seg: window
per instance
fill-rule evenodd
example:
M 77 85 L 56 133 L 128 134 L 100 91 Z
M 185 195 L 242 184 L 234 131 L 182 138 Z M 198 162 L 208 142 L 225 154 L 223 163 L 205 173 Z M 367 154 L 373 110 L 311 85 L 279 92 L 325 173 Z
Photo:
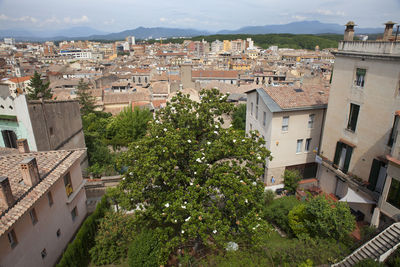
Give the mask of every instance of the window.
M 250 112 L 252 116 L 253 114 L 253 102 L 251 102 L 251 107 L 250 105 L 251 111 Z
M 308 124 L 308 128 L 313 128 L 314 121 L 315 115 L 316 114 L 310 114 L 309 117 Z
M 288 128 L 289 116 L 285 116 L 284 118 L 283 116 L 282 125 L 282 131 L 288 131 Z
M 75 221 L 75 220 L 78 215 L 77 211 L 77 207 L 76 206 L 72 209 L 71 214 L 72 220 Z
M 53 204 L 53 200 L 51 192 L 48 192 L 47 196 L 49 205 L 51 207 Z
M 301 153 L 302 149 L 303 141 L 303 139 L 299 139 L 298 138 L 297 143 L 296 153 Z
M 356 129 L 356 126 L 358 118 L 360 107 L 361 106 L 351 103 L 350 106 L 350 110 L 348 122 L 347 129 L 353 131 L 353 133 Z
M 66 191 L 66 193 L 68 197 L 73 193 L 73 189 L 71 181 L 70 173 L 69 173 L 64 176 L 64 183 Z
M 53 127 L 50 127 L 49 129 L 50 135 L 54 135 L 54 132 Z
M 393 178 L 392 179 L 389 191 L 387 198 L 387 202 L 399 209 L 400 209 L 400 181 L 397 180 Z
M 266 124 L 266 112 L 263 112 L 263 126 L 267 125 Z
M 59 228 L 56 233 L 56 236 L 59 237 L 61 236 L 61 231 Z
M 368 183 L 368 187 L 371 191 L 375 191 L 380 193 L 382 191 L 386 178 L 387 168 L 386 163 L 378 159 L 374 159 L 371 166 L 369 178 Z
M 47 253 L 46 249 L 44 249 L 41 251 L 41 256 L 43 260 L 47 255 Z
M 356 70 L 356 82 L 355 80 L 356 85 L 360 87 L 364 87 L 365 77 L 366 73 L 366 69 L 362 69 L 358 68 Z
M 18 244 L 18 243 L 15 232 L 16 231 L 12 230 L 6 235 L 8 235 L 8 239 L 12 249 L 13 248 Z
M 256 105 L 260 104 L 259 103 L 259 95 L 257 92 L 256 97 Z
M 345 173 L 347 173 L 353 149 L 353 147 L 341 142 L 337 142 L 333 165 L 341 170 Z
M 307 140 L 306 138 L 305 148 L 305 152 L 309 152 L 310 151 L 311 141 L 313 139 L 309 138 Z
M 393 125 L 390 136 L 388 143 L 389 148 L 390 147 L 394 146 L 393 145 L 396 141 L 396 140 L 398 133 L 397 129 L 398 129 L 399 116 L 395 116 Z
M 17 138 L 15 132 L 10 130 L 3 130 L 2 133 L 4 143 L 5 147 L 12 148 L 17 148 L 17 142 L 16 144 Z
M 37 217 L 35 210 L 36 209 L 32 209 L 29 213 L 33 226 L 34 225 L 36 224 L 38 220 Z
M 255 115 L 257 120 L 258 118 L 258 106 L 256 106 L 256 114 Z

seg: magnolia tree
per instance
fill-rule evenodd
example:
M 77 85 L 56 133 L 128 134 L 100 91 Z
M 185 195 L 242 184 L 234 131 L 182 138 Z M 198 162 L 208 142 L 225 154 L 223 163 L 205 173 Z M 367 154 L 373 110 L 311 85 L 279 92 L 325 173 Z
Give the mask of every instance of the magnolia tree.
M 209 91 L 201 91 L 201 103 L 190 100 L 188 96 L 179 93 L 161 110 L 155 113 L 155 118 L 149 124 L 147 136 L 132 143 L 120 163 L 129 167 L 116 193 L 119 205 L 125 209 L 134 210 L 137 223 L 143 227 L 155 230 L 163 245 L 159 260 L 160 264 L 166 263 L 170 253 L 183 246 L 225 248 L 230 241 L 249 244 L 257 240 L 257 233 L 267 231 L 267 226 L 259 216 L 262 207 L 264 186 L 260 178 L 264 172 L 265 160 L 271 153 L 264 147 L 265 142 L 254 131 L 245 137 L 232 127 L 226 129 L 221 127 L 223 123 L 222 114 L 229 114 L 233 109 L 233 105 L 226 102 L 227 96 L 214 89 Z

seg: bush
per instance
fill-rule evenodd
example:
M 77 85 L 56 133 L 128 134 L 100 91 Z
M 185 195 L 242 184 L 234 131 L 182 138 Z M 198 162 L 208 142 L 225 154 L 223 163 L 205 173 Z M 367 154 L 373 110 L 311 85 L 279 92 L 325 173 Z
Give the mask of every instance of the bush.
M 144 230 L 135 237 L 129 248 L 128 255 L 128 260 L 129 266 L 133 267 L 137 267 L 146 266 L 146 267 L 159 266 L 158 261 L 160 249 L 161 245 L 158 240 L 157 237 L 153 231 Z
M 100 222 L 99 228 L 96 235 L 95 244 L 90 250 L 90 255 L 93 263 L 97 265 L 101 265 L 115 263 L 120 263 L 120 259 L 126 257 L 128 247 L 133 238 L 134 228 L 134 223 L 131 215 L 127 215 L 120 212 L 109 211 Z
M 269 221 L 274 223 L 288 234 L 292 233 L 291 229 L 289 225 L 288 216 L 289 213 L 293 208 L 302 203 L 294 196 L 289 196 L 273 200 L 273 202 L 269 206 L 264 209 L 264 218 Z
M 276 193 L 275 192 L 271 190 L 268 190 L 264 192 L 263 197 L 264 202 L 265 206 L 269 206 L 272 203 L 276 196 Z
M 234 129 L 241 130 L 245 131 L 246 115 L 246 104 L 240 104 L 235 110 L 232 115 L 233 120 L 232 122 Z
M 57 265 L 57 267 L 84 266 L 88 266 L 89 260 L 90 262 L 89 250 L 94 244 L 96 231 L 99 223 L 99 219 L 103 217 L 109 206 L 106 194 L 97 206 L 95 212 L 86 219 L 79 230 L 73 242 L 69 244 L 60 261 Z
M 293 193 L 295 193 L 301 179 L 301 178 L 300 174 L 298 170 L 292 170 L 294 171 L 289 170 L 285 170 L 284 173 L 283 177 L 284 179 L 284 189 L 288 190 L 288 192 Z
M 361 261 L 360 261 L 353 266 L 354 267 L 382 267 L 386 266 L 384 264 L 379 262 L 372 259 L 365 259 Z

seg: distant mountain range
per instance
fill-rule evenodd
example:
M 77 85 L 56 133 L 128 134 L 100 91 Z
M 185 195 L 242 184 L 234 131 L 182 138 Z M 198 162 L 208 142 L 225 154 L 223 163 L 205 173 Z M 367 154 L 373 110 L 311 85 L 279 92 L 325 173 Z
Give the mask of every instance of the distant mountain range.
M 217 32 L 213 32 L 190 29 L 155 27 L 151 28 L 139 27 L 135 29 L 114 33 L 108 33 L 88 27 L 75 27 L 61 30 L 51 31 L 29 31 L 21 29 L 0 30 L 0 38 L 13 37 L 20 41 L 71 40 L 122 40 L 128 36 L 134 36 L 138 39 L 158 38 L 185 37 L 190 37 L 203 35 L 222 34 L 258 34 L 279 33 L 302 34 L 321 34 L 326 33 L 343 34 L 345 26 L 331 23 L 322 23 L 318 21 L 301 21 L 278 25 L 253 26 L 249 26 L 234 30 L 222 30 Z M 374 34 L 383 32 L 383 28 L 355 28 L 356 34 Z

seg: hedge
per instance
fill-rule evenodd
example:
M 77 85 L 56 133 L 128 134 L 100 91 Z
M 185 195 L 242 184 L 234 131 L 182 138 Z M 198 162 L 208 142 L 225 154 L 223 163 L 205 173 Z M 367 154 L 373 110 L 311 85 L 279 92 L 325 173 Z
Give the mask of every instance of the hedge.
M 106 210 L 110 207 L 105 194 L 97 206 L 95 211 L 85 220 L 78 232 L 74 240 L 69 244 L 60 261 L 57 265 L 57 267 L 84 266 L 88 266 L 90 260 L 90 256 L 89 251 L 94 245 L 96 232 L 99 224 L 99 220 L 105 215 Z

